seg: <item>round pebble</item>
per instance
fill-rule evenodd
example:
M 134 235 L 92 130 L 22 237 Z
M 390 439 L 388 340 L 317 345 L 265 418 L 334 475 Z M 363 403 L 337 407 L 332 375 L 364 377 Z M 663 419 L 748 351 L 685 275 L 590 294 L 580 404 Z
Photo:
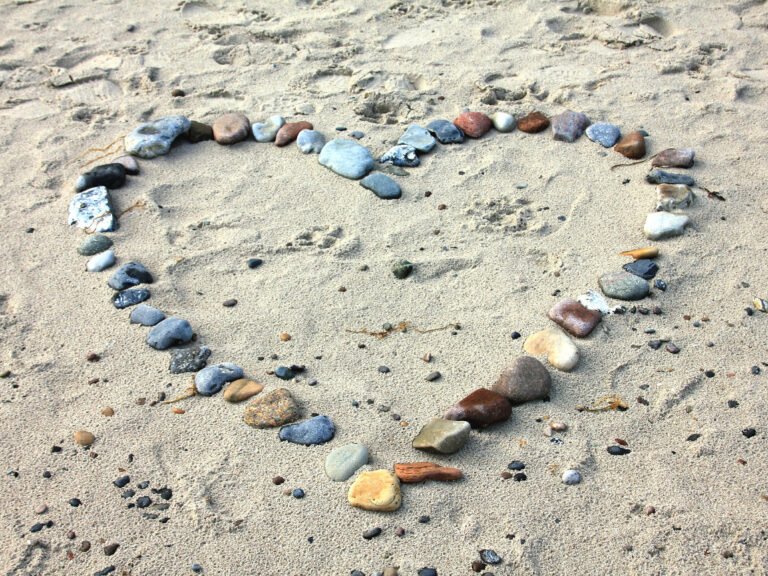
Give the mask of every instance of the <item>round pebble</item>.
M 76 444 L 86 447 L 92 445 L 95 441 L 95 436 L 91 432 L 84 430 L 80 430 L 75 432 L 73 436 Z
M 292 496 L 297 499 L 301 499 L 305 497 L 305 493 L 303 489 L 299 488 L 297 488 L 292 491 Z
M 562 477 L 562 482 L 567 485 L 574 485 L 579 484 L 582 480 L 581 474 L 578 470 L 572 469 L 568 469 L 563 472 Z

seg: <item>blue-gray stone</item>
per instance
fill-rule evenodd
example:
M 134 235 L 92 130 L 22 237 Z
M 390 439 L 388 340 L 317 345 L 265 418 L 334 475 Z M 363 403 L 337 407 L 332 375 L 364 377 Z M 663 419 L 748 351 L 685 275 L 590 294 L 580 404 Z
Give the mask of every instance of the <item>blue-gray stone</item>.
M 137 262 L 128 262 L 117 270 L 107 282 L 109 286 L 115 290 L 121 290 L 141 284 L 149 284 L 153 283 L 153 278 L 149 271 L 141 264 Z
M 205 396 L 209 396 L 217 393 L 221 390 L 225 383 L 236 380 L 243 377 L 244 373 L 240 367 L 232 363 L 222 363 L 206 367 L 198 372 L 195 377 L 195 386 L 198 393 Z
M 362 139 L 365 135 L 365 133 L 361 131 L 357 130 L 356 130 L 349 133 L 350 137 L 354 138 L 354 139 L 358 140 Z
M 285 124 L 285 120 L 282 116 L 274 115 L 262 123 L 256 123 L 252 124 L 252 132 L 256 141 L 258 142 L 265 143 L 274 141 L 277 133 L 281 127 Z
M 319 155 L 319 163 L 342 176 L 351 179 L 360 179 L 370 172 L 374 166 L 374 161 L 368 149 L 357 143 L 347 139 L 334 139 L 326 144 Z
M 285 380 L 289 380 L 293 379 L 296 375 L 294 371 L 290 367 L 282 366 L 278 366 L 274 372 L 275 376 L 281 379 Z
M 326 475 L 332 480 L 338 482 L 345 481 L 351 477 L 359 468 L 367 463 L 369 458 L 369 451 L 363 444 L 349 444 L 344 446 L 336 448 L 330 452 L 326 458 L 324 467 Z
M 672 173 L 659 169 L 654 169 L 646 175 L 646 181 L 652 184 L 681 184 L 689 186 L 695 186 L 695 181 L 693 177 L 683 174 Z
M 68 223 L 84 229 L 89 232 L 107 232 L 116 230 L 116 219 L 113 214 L 110 195 L 106 187 L 100 186 L 85 191 L 75 195 L 70 202 L 68 213 Z
M 646 280 L 650 280 L 655 277 L 659 269 L 658 265 L 653 261 L 649 259 L 639 259 L 623 265 L 623 269 L 628 272 Z
M 147 336 L 146 341 L 152 348 L 159 350 L 165 350 L 174 346 L 187 343 L 191 341 L 194 334 L 191 326 L 187 320 L 175 317 L 170 317 L 163 320 L 153 327 Z
M 417 151 L 426 153 L 432 150 L 436 145 L 436 141 L 429 131 L 423 127 L 412 123 L 398 141 L 398 144 L 405 144 L 414 147 Z
M 181 349 L 171 351 L 171 355 L 169 371 L 174 374 L 193 372 L 197 372 L 206 367 L 208 359 L 212 352 L 207 346 L 200 346 L 191 348 Z
M 134 289 L 129 289 L 118 292 L 112 297 L 112 301 L 115 307 L 119 309 L 123 309 L 143 302 L 150 298 L 150 291 L 145 288 L 132 288 Z
M 590 124 L 590 120 L 585 114 L 568 110 L 551 118 L 551 125 L 554 139 L 571 143 L 581 136 Z
M 441 144 L 462 143 L 464 139 L 464 134 L 453 122 L 443 119 L 439 119 L 431 122 L 426 127 L 437 139 Z
M 603 122 L 590 125 L 586 130 L 586 134 L 589 139 L 602 145 L 603 147 L 608 148 L 614 146 L 621 136 L 620 128 L 612 124 Z
M 601 276 L 598 280 L 598 284 L 605 295 L 609 297 L 621 300 L 632 301 L 639 300 L 647 296 L 650 290 L 649 284 L 643 279 L 635 275 L 625 271 L 610 273 Z
M 115 252 L 111 249 L 95 255 L 90 258 L 86 264 L 86 270 L 90 272 L 100 272 L 114 265 L 116 261 Z
M 335 434 L 335 427 L 332 421 L 326 415 L 320 415 L 302 422 L 281 427 L 278 434 L 279 440 L 305 445 L 311 445 L 322 444 L 331 440 Z
M 153 122 L 141 124 L 125 137 L 124 141 L 126 153 L 148 159 L 167 154 L 175 139 L 189 130 L 191 123 L 189 119 L 183 116 L 178 115 L 163 117 Z
M 314 130 L 304 129 L 298 135 L 296 141 L 297 146 L 302 153 L 307 154 L 312 153 L 319 154 L 327 141 L 321 132 Z
M 391 164 L 395 166 L 408 167 L 416 167 L 420 165 L 420 160 L 417 154 L 416 148 L 410 145 L 404 144 L 399 144 L 393 147 L 380 157 L 379 162 L 385 164 Z
M 165 314 L 161 311 L 151 306 L 143 304 L 141 304 L 132 310 L 129 318 L 131 324 L 139 324 L 143 326 L 154 326 L 165 319 Z
M 378 197 L 382 199 L 397 199 L 401 197 L 401 188 L 396 182 L 384 174 L 378 173 L 371 173 L 360 181 L 361 186 L 373 192 Z
M 93 256 L 108 249 L 113 245 L 113 241 L 108 237 L 101 234 L 95 234 L 85 239 L 78 248 L 78 253 L 83 256 Z
M 126 170 L 124 165 L 117 163 L 111 163 L 98 166 L 80 176 L 75 185 L 76 192 L 81 192 L 99 186 L 104 186 L 109 189 L 116 189 L 122 187 L 126 180 Z

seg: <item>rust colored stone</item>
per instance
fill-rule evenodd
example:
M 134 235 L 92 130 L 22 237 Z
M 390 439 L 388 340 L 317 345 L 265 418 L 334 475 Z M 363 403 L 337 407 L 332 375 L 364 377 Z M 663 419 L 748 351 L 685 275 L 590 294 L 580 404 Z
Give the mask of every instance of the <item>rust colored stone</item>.
M 537 111 L 534 111 L 519 119 L 517 125 L 518 129 L 527 133 L 538 133 L 543 131 L 549 127 L 550 123 L 549 119 L 543 114 Z
M 429 462 L 416 462 L 412 463 L 398 463 L 394 465 L 395 474 L 402 483 L 419 483 L 427 480 L 444 481 L 454 481 L 462 478 L 463 474 L 460 469 L 443 466 Z
M 615 151 L 630 159 L 640 159 L 644 157 L 646 153 L 646 148 L 645 139 L 641 132 L 635 131 L 622 137 L 614 147 Z
M 559 302 L 552 307 L 548 314 L 549 318 L 559 325 L 575 337 L 583 338 L 589 335 L 597 324 L 601 321 L 602 316 L 600 312 L 595 310 L 590 310 L 577 301 L 572 299 L 566 299 Z
M 488 132 L 492 126 L 492 120 L 486 115 L 479 112 L 464 112 L 457 117 L 453 122 L 460 129 L 470 138 L 479 138 Z
M 250 133 L 250 123 L 248 119 L 245 115 L 238 113 L 229 113 L 221 116 L 214 121 L 212 125 L 212 131 L 214 140 L 218 143 L 224 145 L 230 145 L 246 139 Z
M 505 397 L 498 393 L 485 388 L 479 388 L 471 393 L 448 410 L 443 417 L 448 420 L 460 420 L 468 422 L 473 428 L 484 427 L 494 423 L 506 421 L 511 416 L 511 405 Z
M 313 129 L 313 124 L 306 121 L 301 121 L 299 122 L 293 122 L 284 124 L 277 132 L 275 140 L 275 144 L 279 147 L 285 146 L 290 143 L 296 140 L 297 136 L 302 130 L 307 129 L 309 130 Z

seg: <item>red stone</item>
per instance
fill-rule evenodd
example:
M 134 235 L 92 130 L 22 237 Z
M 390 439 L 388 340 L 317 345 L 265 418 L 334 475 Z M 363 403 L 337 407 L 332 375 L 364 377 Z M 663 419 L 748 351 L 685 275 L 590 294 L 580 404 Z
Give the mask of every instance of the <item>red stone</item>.
M 460 469 L 443 466 L 429 462 L 415 462 L 411 463 L 398 463 L 394 465 L 395 474 L 402 483 L 419 483 L 427 480 L 442 481 L 454 481 L 462 478 L 463 474 Z
M 484 388 L 479 388 L 467 396 L 449 409 L 443 417 L 449 420 L 461 420 L 469 422 L 473 428 L 484 427 L 494 423 L 506 421 L 511 415 L 511 405 L 505 396 Z
M 290 143 L 296 140 L 297 136 L 302 130 L 306 129 L 310 130 L 313 129 L 313 124 L 306 121 L 302 121 L 298 122 L 286 123 L 277 132 L 275 140 L 275 144 L 279 147 L 285 146 Z
M 538 133 L 543 131 L 549 127 L 550 123 L 549 119 L 543 114 L 537 111 L 534 111 L 523 117 L 518 119 L 517 126 L 519 130 L 528 133 Z
M 490 130 L 492 126 L 492 120 L 486 115 L 479 112 L 464 112 L 452 122 L 465 133 L 465 135 L 471 138 L 480 138 Z
M 635 131 L 623 136 L 620 140 L 614 147 L 615 151 L 630 159 L 640 159 L 644 157 L 646 153 L 646 145 L 644 136 L 639 132 Z
M 549 318 L 551 319 L 575 337 L 583 338 L 589 335 L 602 318 L 602 314 L 598 311 L 589 309 L 576 300 L 570 299 L 565 299 L 553 306 L 548 313 Z

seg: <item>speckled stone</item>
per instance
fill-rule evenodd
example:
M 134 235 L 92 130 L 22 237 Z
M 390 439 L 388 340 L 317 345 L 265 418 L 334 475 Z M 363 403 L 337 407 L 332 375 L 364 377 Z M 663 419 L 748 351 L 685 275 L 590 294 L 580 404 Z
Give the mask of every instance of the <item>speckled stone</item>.
M 386 512 L 398 510 L 401 505 L 401 498 L 400 483 L 397 477 L 389 470 L 362 471 L 350 487 L 348 494 L 348 501 L 352 506 L 372 511 Z
M 551 386 L 551 377 L 545 366 L 538 359 L 528 356 L 520 356 L 514 360 L 510 366 L 504 370 L 491 389 L 507 398 L 510 403 L 517 405 L 530 401 L 543 400 L 549 397 Z
M 290 423 L 300 418 L 300 410 L 288 389 L 280 388 L 260 396 L 246 406 L 243 419 L 250 426 L 261 429 L 277 427 Z
M 610 123 L 601 122 L 590 125 L 586 130 L 586 134 L 589 139 L 607 148 L 614 146 L 621 136 L 620 129 L 615 125 Z
M 113 213 L 111 198 L 107 187 L 100 186 L 77 194 L 71 199 L 68 210 L 68 223 L 91 232 L 107 232 L 114 231 L 117 226 L 117 220 Z
M 630 301 L 640 300 L 646 297 L 650 290 L 648 282 L 626 271 L 622 271 L 605 274 L 598 279 L 598 283 L 605 296 L 621 300 Z
M 141 124 L 124 138 L 125 149 L 128 154 L 148 159 L 167 154 L 176 138 L 190 130 L 190 121 L 186 116 L 165 116 L 153 122 Z
M 551 125 L 554 139 L 557 140 L 571 143 L 579 138 L 590 124 L 590 120 L 585 114 L 568 110 L 551 118 Z
M 591 310 L 587 308 L 579 302 L 569 298 L 561 301 L 555 304 L 548 313 L 549 318 L 559 325 L 572 335 L 581 338 L 587 337 L 602 319 L 602 314 L 595 310 Z
M 132 288 L 118 292 L 111 298 L 114 306 L 119 309 L 123 309 L 143 302 L 150 298 L 151 295 L 149 290 L 145 288 Z
M 412 146 L 404 144 L 400 144 L 393 147 L 378 159 L 381 164 L 391 164 L 395 166 L 406 167 L 416 167 L 420 165 L 420 160 L 417 154 L 416 148 Z
M 171 351 L 171 356 L 169 366 L 169 371 L 174 374 L 197 372 L 206 367 L 208 358 L 211 356 L 212 351 L 206 346 L 200 346 Z
M 88 237 L 84 240 L 78 248 L 78 254 L 85 256 L 92 256 L 107 250 L 113 246 L 113 241 L 108 237 L 101 234 L 96 234 Z

